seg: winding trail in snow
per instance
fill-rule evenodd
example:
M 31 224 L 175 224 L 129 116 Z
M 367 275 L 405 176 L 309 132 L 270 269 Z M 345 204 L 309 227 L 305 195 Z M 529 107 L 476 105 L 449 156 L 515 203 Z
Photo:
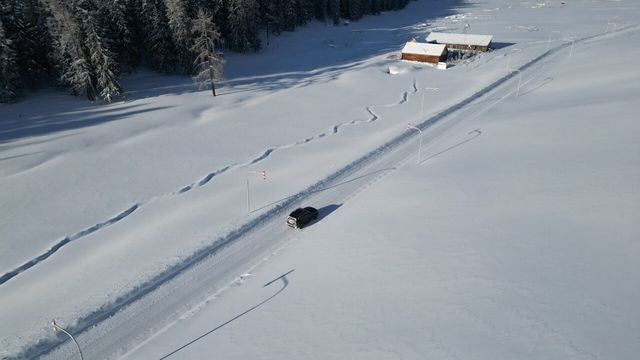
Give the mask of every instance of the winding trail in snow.
M 64 237 L 63 239 L 56 241 L 54 245 L 39 255 L 29 260 L 12 270 L 5 273 L 0 276 L 0 286 L 15 277 L 49 258 L 65 246 L 72 242 L 80 239 L 107 227 L 115 224 L 134 213 L 134 212 L 153 200 L 170 196 L 180 195 L 208 184 L 216 177 L 229 171 L 254 165 L 266 159 L 277 151 L 283 150 L 306 144 L 318 139 L 331 135 L 337 135 L 342 127 L 375 122 L 381 118 L 372 110 L 372 106 L 366 106 L 365 111 L 371 116 L 365 120 L 354 120 L 334 125 L 328 132 L 323 132 L 313 136 L 288 144 L 272 147 L 265 150 L 257 156 L 241 164 L 229 164 L 222 167 L 209 173 L 199 180 L 170 193 L 155 196 L 143 201 L 139 201 L 116 215 L 102 222 L 93 225 L 85 229 Z M 402 105 L 408 101 L 408 93 L 406 90 L 402 95 L 401 100 L 393 104 L 388 105 L 384 105 L 385 107 Z M 414 93 L 417 92 L 416 81 L 414 78 L 412 87 L 413 86 Z

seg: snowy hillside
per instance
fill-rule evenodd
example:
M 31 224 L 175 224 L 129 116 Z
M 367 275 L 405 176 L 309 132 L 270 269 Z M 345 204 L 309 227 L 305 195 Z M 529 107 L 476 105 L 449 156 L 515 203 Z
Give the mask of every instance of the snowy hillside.
M 471 358 L 634 359 L 640 334 L 637 237 L 640 214 L 640 128 L 633 114 L 640 96 L 640 74 L 634 66 L 640 40 L 640 5 L 632 1 L 514 2 L 489 0 L 468 2 L 418 1 L 402 10 L 338 27 L 315 24 L 277 38 L 260 54 L 228 57 L 228 83 L 214 100 L 207 91 L 196 91 L 187 79 L 142 72 L 127 80 L 128 101 L 109 105 L 91 104 L 53 91 L 36 93 L 22 103 L 1 107 L 0 138 L 0 229 L 0 358 L 75 358 L 78 349 L 62 334 L 53 335 L 48 322 L 53 318 L 76 336 L 85 358 L 159 359 L 168 358 L 374 358 Z M 466 26 L 473 33 L 494 35 L 496 49 L 442 70 L 397 60 L 401 46 L 410 38 L 423 39 L 431 31 L 462 31 Z M 319 221 L 297 232 L 283 224 L 287 213 L 301 204 L 319 208 Z M 423 130 L 422 154 L 417 155 L 419 135 L 407 122 Z

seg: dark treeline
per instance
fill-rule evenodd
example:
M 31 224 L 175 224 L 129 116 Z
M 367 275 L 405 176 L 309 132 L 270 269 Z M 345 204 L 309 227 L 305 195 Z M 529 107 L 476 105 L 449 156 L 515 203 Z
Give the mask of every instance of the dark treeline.
M 85 95 L 91 100 L 98 98 L 108 101 L 121 95 L 123 90 L 118 80 L 121 74 L 130 72 L 140 65 L 146 65 L 161 73 L 179 73 L 213 80 L 222 74 L 223 58 L 219 52 L 222 48 L 240 52 L 257 51 L 262 47 L 258 30 L 267 30 L 271 35 L 292 30 L 314 19 L 339 24 L 340 19 L 358 20 L 365 15 L 404 8 L 410 0 L 0 0 L 0 102 L 12 102 L 20 98 L 25 90 L 53 84 L 68 88 L 75 95 Z

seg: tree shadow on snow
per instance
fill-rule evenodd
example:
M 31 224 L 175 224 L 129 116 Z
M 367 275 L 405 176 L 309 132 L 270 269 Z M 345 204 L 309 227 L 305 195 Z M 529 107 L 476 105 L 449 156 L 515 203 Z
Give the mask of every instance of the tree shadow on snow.
M 28 103 L 23 106 L 24 111 L 13 111 L 11 115 L 0 118 L 0 145 L 6 143 L 21 139 L 46 135 L 54 133 L 88 127 L 124 119 L 139 114 L 167 109 L 171 106 L 161 106 L 145 107 L 145 103 L 111 106 L 86 105 L 76 107 L 69 105 L 47 110 L 40 108 L 30 112 Z M 20 106 L 24 104 L 16 104 Z
M 423 40 L 431 29 L 429 21 L 455 14 L 467 3 L 463 0 L 442 1 L 434 0 L 423 0 L 418 2 L 410 2 L 405 9 L 366 16 L 357 22 L 350 22 L 348 26 L 334 26 L 330 21 L 326 23 L 313 21 L 293 32 L 284 32 L 272 38 L 269 44 L 263 39 L 263 48 L 259 54 L 245 54 L 227 53 L 227 64 L 225 70 L 227 79 L 218 90 L 219 96 L 252 91 L 268 91 L 306 86 L 320 82 L 326 82 L 337 78 L 347 70 L 364 65 L 364 60 L 391 52 L 399 53 L 405 42 L 414 38 Z M 383 59 L 376 66 L 381 66 L 399 60 L 395 59 Z
M 413 38 L 423 42 L 430 30 L 438 30 L 442 27 L 435 28 L 428 21 L 441 19 L 459 12 L 463 7 L 468 5 L 466 0 L 441 1 L 437 0 L 422 0 L 409 3 L 403 10 L 385 12 L 379 15 L 368 15 L 358 21 L 350 22 L 348 26 L 334 26 L 330 21 L 326 23 L 314 21 L 291 32 L 283 32 L 279 35 L 271 38 L 270 44 L 263 40 L 263 50 L 254 56 L 243 54 L 228 54 L 225 72 L 231 81 L 240 81 L 244 84 L 251 82 L 264 84 L 265 76 L 273 77 L 284 76 L 288 73 L 295 72 L 307 73 L 315 70 L 347 65 L 394 51 L 400 52 L 405 43 Z
M 454 14 L 467 4 L 465 0 L 440 1 L 436 0 L 424 0 L 409 3 L 405 9 L 367 16 L 346 26 L 334 26 L 331 22 L 325 23 L 314 21 L 292 32 L 284 32 L 273 38 L 268 45 L 263 40 L 264 48 L 259 54 L 237 54 L 227 52 L 226 80 L 217 84 L 217 93 L 222 96 L 244 92 L 269 91 L 306 86 L 335 79 L 347 70 L 364 65 L 365 59 L 391 52 L 399 52 L 405 42 L 413 38 L 422 40 L 429 31 L 436 28 L 430 26 L 429 21 Z M 141 68 L 136 74 L 122 78 L 126 101 L 107 105 L 97 102 L 92 104 L 80 97 L 73 97 L 56 91 L 53 96 L 47 95 L 35 97 L 35 103 L 29 97 L 20 103 L 7 106 L 0 121 L 0 144 L 28 137 L 47 135 L 52 133 L 91 126 L 126 118 L 132 115 L 166 109 L 162 106 L 144 108 L 142 104 L 128 104 L 129 101 L 168 95 L 177 95 L 211 90 L 199 90 L 187 76 L 163 75 Z M 391 59 L 382 59 L 376 63 L 367 63 L 367 66 L 382 66 L 397 60 Z

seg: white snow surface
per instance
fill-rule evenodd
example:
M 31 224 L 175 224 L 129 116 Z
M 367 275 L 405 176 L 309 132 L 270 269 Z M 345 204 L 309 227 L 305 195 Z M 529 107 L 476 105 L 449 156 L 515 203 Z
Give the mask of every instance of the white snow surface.
M 402 53 L 429 55 L 438 56 L 442 55 L 447 45 L 425 43 L 411 42 L 407 42 L 403 48 Z
M 284 359 L 422 359 L 426 358 L 635 359 L 640 351 L 640 261 L 640 127 L 636 112 L 640 95 L 638 1 L 414 1 L 404 10 L 371 17 L 339 27 L 316 23 L 273 39 L 258 55 L 228 55 L 227 78 L 215 99 L 184 78 L 141 71 L 124 80 L 128 100 L 110 105 L 89 103 L 56 91 L 39 91 L 22 102 L 0 108 L 0 358 L 77 359 L 76 345 L 49 328 L 51 318 L 75 335 L 85 358 L 161 359 Z M 424 37 L 431 31 L 460 31 L 467 24 L 477 33 L 494 34 L 495 50 L 457 63 L 446 72 L 399 61 L 398 50 L 408 39 Z M 301 205 L 318 207 L 320 219 L 300 232 L 285 227 L 286 213 Z M 422 129 L 422 153 L 417 154 L 421 133 L 407 130 L 407 122 Z
M 488 46 L 493 39 L 493 35 L 484 35 L 461 33 L 450 33 L 432 32 L 427 36 L 426 41 L 430 43 L 433 42 L 441 44 L 454 44 L 474 46 Z

